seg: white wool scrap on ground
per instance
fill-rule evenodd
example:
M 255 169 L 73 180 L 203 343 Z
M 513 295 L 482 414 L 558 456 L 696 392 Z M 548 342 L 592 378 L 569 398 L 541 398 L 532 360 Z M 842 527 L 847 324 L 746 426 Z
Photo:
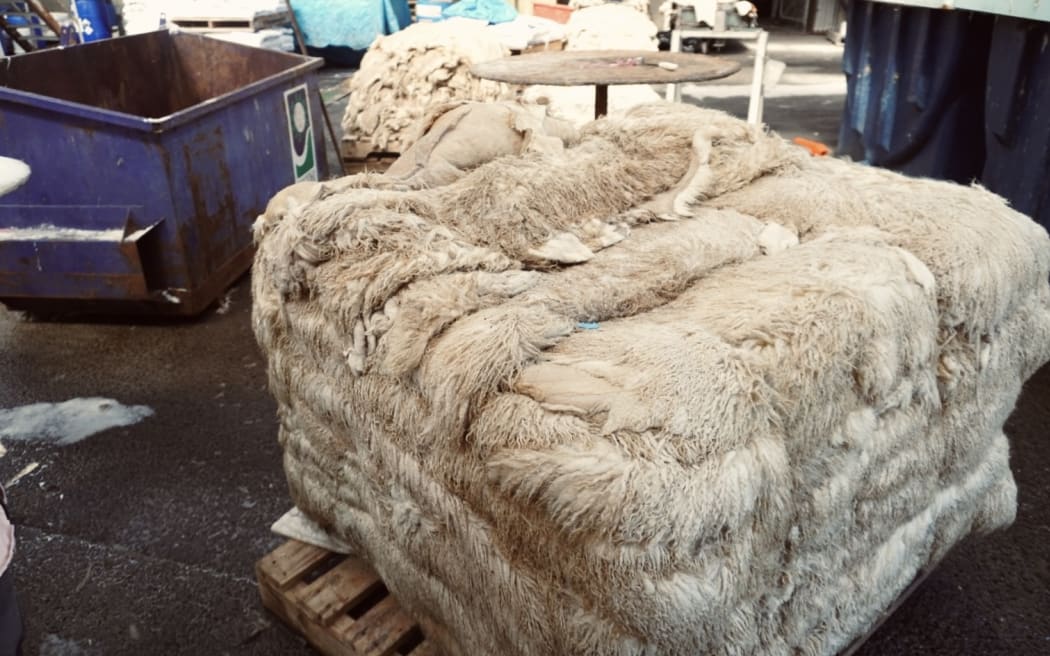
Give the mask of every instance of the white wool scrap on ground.
M 350 83 L 350 99 L 342 121 L 344 145 L 363 156 L 371 152 L 401 152 L 411 145 L 416 125 L 430 106 L 458 100 L 497 100 L 513 96 L 511 88 L 504 84 L 475 77 L 468 72 L 472 64 L 500 58 L 510 53 L 483 22 L 457 18 L 433 23 L 417 23 L 393 35 L 377 37 L 365 55 Z
M 7 409 L 0 409 L 0 438 L 11 441 L 39 441 L 50 442 L 63 446 L 73 444 L 95 434 L 111 428 L 133 425 L 155 414 L 148 406 L 126 406 L 112 399 L 93 397 L 72 399 L 58 403 L 38 403 Z
M 392 593 L 443 654 L 528 656 L 602 654 L 821 656 L 837 653 L 871 626 L 913 578 L 965 537 L 1012 523 L 1018 502 L 1003 428 L 1025 380 L 1050 359 L 1050 236 L 991 192 L 820 157 L 722 112 L 660 102 L 589 123 L 561 147 L 524 152 L 492 150 L 442 184 L 417 185 L 377 173 L 283 191 L 256 223 L 252 329 L 269 362 L 269 382 L 279 407 L 284 464 L 294 504 L 372 564 Z M 464 113 L 506 122 L 505 111 Z

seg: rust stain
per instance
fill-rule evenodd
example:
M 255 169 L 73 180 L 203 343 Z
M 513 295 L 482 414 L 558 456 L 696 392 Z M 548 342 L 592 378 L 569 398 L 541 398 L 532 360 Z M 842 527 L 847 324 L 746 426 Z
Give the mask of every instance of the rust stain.
M 235 207 L 230 173 L 226 160 L 226 149 L 221 125 L 209 131 L 197 134 L 182 149 L 187 172 L 194 217 L 196 242 L 204 260 L 204 276 L 210 274 L 230 256 L 230 241 L 223 231 L 236 224 Z M 202 164 L 206 170 L 214 166 L 216 170 L 201 171 Z M 214 204 L 214 210 L 209 209 L 210 202 Z

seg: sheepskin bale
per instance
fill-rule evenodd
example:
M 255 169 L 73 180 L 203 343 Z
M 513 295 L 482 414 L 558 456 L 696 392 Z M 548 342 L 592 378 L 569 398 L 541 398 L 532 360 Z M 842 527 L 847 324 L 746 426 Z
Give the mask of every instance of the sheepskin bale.
M 253 326 L 268 361 L 290 491 L 298 508 L 358 549 L 446 654 L 833 654 L 868 628 L 916 574 L 966 535 L 1003 527 L 1015 518 L 1016 494 L 1003 427 L 1025 379 L 1050 358 L 1050 240 L 1044 230 L 987 191 L 819 158 L 727 115 L 682 105 L 652 105 L 590 123 L 569 148 L 498 157 L 445 185 L 414 189 L 378 174 L 355 176 L 282 195 L 257 222 Z
M 450 184 L 469 171 L 500 156 L 552 150 L 557 151 L 578 140 L 578 132 L 571 123 L 548 116 L 544 107 L 512 101 L 485 103 L 459 101 L 434 107 L 418 125 L 421 135 L 386 171 L 386 176 L 416 187 Z
M 377 37 L 363 57 L 360 68 L 353 76 L 349 85 L 350 97 L 342 122 L 344 151 L 364 155 L 370 152 L 402 152 L 413 143 L 417 123 L 431 106 L 458 100 L 491 100 L 510 99 L 515 89 L 504 84 L 475 77 L 468 70 L 475 63 L 497 59 L 510 54 L 495 35 L 481 22 L 458 18 L 432 23 L 417 23 L 393 35 Z

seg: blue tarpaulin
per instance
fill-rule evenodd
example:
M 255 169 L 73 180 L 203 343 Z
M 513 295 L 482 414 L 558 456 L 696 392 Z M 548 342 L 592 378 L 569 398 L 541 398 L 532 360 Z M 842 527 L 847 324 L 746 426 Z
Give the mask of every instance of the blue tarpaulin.
M 517 16 L 517 11 L 503 0 L 461 0 L 444 8 L 441 15 L 446 18 L 460 17 L 487 21 L 492 24 L 498 24 L 513 21 Z
M 336 2 L 329 0 L 295 0 L 294 5 L 295 14 L 302 30 L 307 45 L 313 48 L 342 47 L 365 51 L 377 36 L 391 34 L 407 27 L 412 22 L 407 0 L 343 0 Z

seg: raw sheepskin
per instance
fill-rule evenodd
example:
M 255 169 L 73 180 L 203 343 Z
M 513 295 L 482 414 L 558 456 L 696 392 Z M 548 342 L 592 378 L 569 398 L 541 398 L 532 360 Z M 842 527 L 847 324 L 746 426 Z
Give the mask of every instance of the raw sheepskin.
M 650 654 L 833 654 L 866 630 L 916 574 L 967 534 L 1003 527 L 1015 518 L 1016 494 L 1003 427 L 1025 379 L 1050 357 L 1050 242 L 1044 230 L 989 192 L 806 155 L 801 149 L 719 112 L 659 103 L 590 123 L 571 147 L 506 155 L 431 187 L 368 174 L 283 192 L 257 224 L 253 319 L 279 409 L 285 468 L 295 505 L 359 549 L 434 643 L 449 655 Z
M 349 84 L 350 98 L 342 121 L 344 150 L 362 157 L 371 152 L 402 152 L 412 145 L 418 123 L 430 107 L 458 100 L 495 100 L 513 97 L 514 89 L 505 84 L 473 76 L 469 71 L 472 64 L 501 58 L 509 54 L 495 34 L 477 21 L 457 18 L 445 21 L 416 23 L 392 35 L 377 37 L 363 57 L 360 68 L 353 76 Z

